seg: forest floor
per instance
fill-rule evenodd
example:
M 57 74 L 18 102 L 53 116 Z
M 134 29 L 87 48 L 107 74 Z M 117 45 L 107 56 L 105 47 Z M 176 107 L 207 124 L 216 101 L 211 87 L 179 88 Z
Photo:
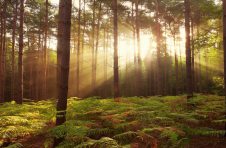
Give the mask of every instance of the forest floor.
M 224 118 L 225 109 L 224 104 L 224 97 L 212 95 L 197 95 L 187 102 L 186 96 L 177 96 L 155 97 L 143 98 L 137 97 L 121 98 L 120 102 L 116 102 L 112 99 L 107 99 L 89 98 L 82 100 L 75 98 L 68 99 L 67 121 L 63 126 L 54 127 L 55 115 L 56 114 L 54 101 L 27 102 L 22 105 L 18 105 L 13 102 L 3 104 L 0 108 L 0 147 L 7 146 L 13 148 L 25 147 L 26 148 L 46 148 L 51 147 L 54 138 L 64 138 L 63 142 L 57 147 L 66 148 L 91 148 L 157 148 L 155 147 L 164 148 L 226 148 L 226 139 L 223 138 L 224 132 L 224 125 L 226 121 Z

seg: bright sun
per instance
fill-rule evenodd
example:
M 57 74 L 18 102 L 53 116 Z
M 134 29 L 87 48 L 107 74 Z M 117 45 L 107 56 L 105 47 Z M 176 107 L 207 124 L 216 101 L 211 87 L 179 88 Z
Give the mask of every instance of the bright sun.
M 134 42 L 132 38 L 125 38 L 120 36 L 119 39 L 119 53 L 120 57 L 125 58 L 131 60 L 133 59 L 135 53 L 136 55 L 137 53 L 137 43 L 134 44 Z M 143 60 L 151 49 L 155 49 L 156 44 L 155 42 L 151 42 L 152 38 L 153 37 L 149 34 L 146 34 L 142 32 L 141 35 L 140 45 L 141 53 L 141 57 Z M 135 48 L 134 46 L 135 44 Z

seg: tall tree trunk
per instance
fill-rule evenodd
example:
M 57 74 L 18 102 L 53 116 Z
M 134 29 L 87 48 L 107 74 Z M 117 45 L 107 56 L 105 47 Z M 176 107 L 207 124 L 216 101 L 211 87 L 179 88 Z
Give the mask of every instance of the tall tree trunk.
M 137 82 L 137 95 L 141 96 L 143 91 L 141 90 L 142 82 L 141 83 L 142 79 L 142 75 L 141 72 L 142 74 L 141 63 L 141 53 L 140 38 L 140 22 L 139 7 L 139 0 L 136 0 L 135 3 L 136 21 L 135 19 L 136 23 L 135 21 L 136 25 L 136 33 L 137 37 L 136 35 L 137 43 L 137 61 L 136 72 L 137 76 L 136 74 Z
M 141 61 L 141 55 L 140 57 L 141 52 L 140 45 L 140 22 L 139 7 L 139 0 L 136 0 L 135 6 L 136 8 L 136 27 L 137 41 L 137 58 L 139 65 Z
M 3 32 L 3 11 L 2 10 L 3 6 L 1 2 L 0 4 L 0 28 L 1 26 L 0 33 L 0 103 L 3 103 L 4 101 L 4 99 L 2 93 L 2 86 L 3 88 L 2 81 L 2 46 Z
M 175 59 L 175 79 L 176 77 L 175 82 L 175 95 L 179 94 L 178 93 L 178 59 L 176 45 L 176 37 L 174 33 L 174 43 L 175 57 L 174 55 Z
M 57 108 L 56 125 L 59 125 L 63 124 L 66 120 L 67 99 L 68 95 L 68 83 L 69 75 L 70 55 L 70 46 L 71 26 L 71 18 L 72 0 L 60 0 L 59 5 L 59 14 L 58 29 L 58 33 L 57 54 L 57 97 L 58 101 L 57 104 Z M 58 145 L 61 141 L 63 139 L 58 139 L 55 141 L 55 145 Z
M 19 104 L 22 104 L 23 98 L 23 50 L 24 44 L 23 39 L 24 33 L 23 35 L 24 19 L 24 0 L 20 0 L 20 18 L 19 35 L 19 47 L 18 64 L 18 89 L 17 87 L 18 91 L 17 98 L 16 102 Z
M 76 92 L 78 97 L 80 96 L 79 87 L 80 82 L 79 84 L 80 74 L 80 45 L 81 29 L 81 0 L 79 0 L 79 4 L 78 17 L 78 36 L 77 51 L 77 72 L 76 77 L 77 75 L 76 84 Z
M 96 82 L 95 77 L 96 79 L 95 72 L 95 18 L 96 18 L 95 14 L 95 10 L 96 0 L 93 0 L 93 16 L 92 20 L 93 18 L 92 23 L 92 74 L 91 72 L 92 76 L 91 74 L 92 80 L 92 90 L 94 93 L 94 91 L 96 87 Z
M 140 44 L 140 24 L 139 20 L 140 22 L 139 17 L 140 17 L 139 12 L 139 0 L 136 0 L 135 7 L 136 11 L 135 9 L 136 13 L 136 28 L 137 42 L 137 57 L 138 63 L 140 66 L 141 60 L 141 50 L 140 47 L 141 49 Z
M 104 55 L 103 53 L 104 59 L 104 63 L 103 67 L 104 75 L 104 83 L 108 82 L 107 81 L 107 73 L 106 72 L 107 64 L 106 60 L 107 62 L 106 57 L 106 52 L 107 54 L 106 49 L 107 49 L 106 38 L 107 28 L 105 25 L 104 30 L 104 42 L 103 40 L 104 44 L 103 47 L 104 45 Z M 105 86 L 104 93 L 104 97 L 107 93 L 106 92 L 106 88 Z
M 116 99 L 118 98 L 120 93 L 119 92 L 119 73 L 118 58 L 118 9 L 117 0 L 113 0 L 114 17 L 114 70 L 113 68 L 114 74 L 114 95 L 115 101 L 119 101 Z
M 1 17 L 2 15 L 1 24 L 2 25 L 1 28 L 1 56 L 0 60 L 1 64 L 0 62 L 1 74 L 0 85 L 2 85 L 1 87 L 0 94 L 1 94 L 0 96 L 1 100 L 0 98 L 0 103 L 5 101 L 5 66 L 6 50 L 6 13 L 7 1 L 4 1 L 3 5 L 2 6 L 2 10 Z
M 46 6 L 45 11 L 45 24 L 44 39 L 44 52 L 43 57 L 44 55 L 43 59 L 44 67 L 44 73 L 43 73 L 44 75 L 43 80 L 44 78 L 43 85 L 43 96 L 45 100 L 47 97 L 47 45 L 48 29 L 48 7 L 49 3 L 48 0 L 46 0 L 45 5 Z
M 223 40 L 224 56 L 224 85 L 225 101 L 225 107 L 226 105 L 226 0 L 223 0 Z M 225 124 L 225 132 L 224 137 L 226 137 L 226 121 Z M 225 120 L 226 118 L 226 107 L 225 109 Z
M 192 97 L 193 97 L 193 93 L 192 78 L 192 68 L 191 57 L 191 53 L 190 36 L 190 0 L 184 0 L 185 10 L 185 25 L 186 41 L 186 77 L 187 83 L 186 81 L 187 87 L 187 97 L 188 99 Z
M 191 53 L 192 59 L 192 83 L 194 90 L 193 91 L 197 90 L 196 89 L 195 73 L 195 52 L 194 37 L 194 21 L 192 17 L 191 22 L 191 37 L 192 35 L 191 39 L 192 43 L 191 48 L 192 46 L 191 50 L 192 49 Z
M 83 22 L 84 20 L 83 25 L 83 30 L 82 35 L 83 33 L 82 38 L 83 36 L 82 40 L 82 44 L 81 59 L 81 73 L 83 71 L 84 57 L 84 53 L 85 39 L 86 25 L 86 0 L 83 0 L 84 5 L 83 12 Z
M 102 4 L 100 1 L 99 7 L 97 21 L 96 36 L 96 42 L 95 46 L 96 44 L 95 51 L 95 55 L 94 59 L 95 59 L 94 69 L 94 73 L 95 79 L 94 77 L 95 82 L 95 86 L 97 82 L 96 83 L 97 77 L 97 72 L 98 58 L 99 43 L 100 28 L 101 14 Z M 95 88 L 94 95 L 98 95 L 97 88 Z
M 134 3 L 132 0 L 132 23 L 133 37 L 133 44 L 134 58 L 134 65 L 136 62 L 136 29 L 135 25 L 134 12 Z
M 161 35 L 162 37 L 161 30 L 161 25 L 159 19 L 160 21 L 159 10 L 159 3 L 157 0 L 155 1 L 156 9 L 156 16 L 157 32 L 156 38 L 157 46 L 157 60 L 158 68 L 157 66 L 158 71 L 156 72 L 158 72 L 158 76 L 156 77 L 158 77 L 157 88 L 157 93 L 158 95 L 162 95 L 163 89 L 162 91 L 163 86 L 162 83 L 163 85 L 162 81 L 163 77 L 162 69 L 161 48 L 161 37 L 162 39 Z
M 11 98 L 14 99 L 15 99 L 15 92 L 14 94 L 15 88 L 15 82 L 14 84 L 15 80 L 15 43 L 16 31 L 17 25 L 18 9 L 18 0 L 16 0 L 15 6 L 14 9 L 14 13 L 13 24 L 12 39 L 12 60 L 11 62 L 12 66 L 11 81 Z

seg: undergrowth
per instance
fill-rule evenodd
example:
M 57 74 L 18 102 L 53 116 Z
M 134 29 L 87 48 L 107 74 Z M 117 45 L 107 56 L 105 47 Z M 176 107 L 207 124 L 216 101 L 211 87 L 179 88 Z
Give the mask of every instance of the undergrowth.
M 186 96 L 176 96 L 158 97 L 140 98 L 136 97 L 126 98 L 121 98 L 120 102 L 115 102 L 111 99 L 87 98 L 89 99 L 80 100 L 73 98 L 68 99 L 67 122 L 60 126 L 48 129 L 46 136 L 48 137 L 45 143 L 45 147 L 50 147 L 53 138 L 64 138 L 64 141 L 57 147 L 95 148 L 102 148 L 140 147 L 176 147 L 185 147 L 189 145 L 194 137 L 200 136 L 205 137 L 220 137 L 224 134 L 223 127 L 225 122 L 224 115 L 224 98 L 219 96 L 207 95 L 209 96 L 197 95 L 188 102 L 187 103 Z M 23 105 L 17 105 L 13 103 L 7 103 L 1 106 L 0 111 L 0 135 L 2 141 L 8 138 L 15 142 L 19 139 L 27 135 L 39 134 L 46 125 L 46 123 L 54 121 L 55 110 L 54 107 L 54 103 L 50 101 L 42 101 L 35 103 L 26 103 Z

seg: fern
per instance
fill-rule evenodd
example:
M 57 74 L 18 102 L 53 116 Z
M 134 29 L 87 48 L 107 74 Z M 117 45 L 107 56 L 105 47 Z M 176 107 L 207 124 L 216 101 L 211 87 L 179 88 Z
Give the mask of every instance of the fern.
M 192 129 L 194 128 L 185 127 L 184 130 L 188 135 L 193 136 L 206 136 L 219 137 L 223 136 L 225 133 L 225 131 L 223 130 L 215 130 L 208 128 L 200 128 Z
M 124 144 L 128 144 L 132 142 L 133 140 L 134 142 L 134 139 L 138 136 L 137 132 L 134 132 L 131 131 L 127 132 L 120 134 L 114 136 L 113 139 L 115 139 L 115 140 L 119 142 L 117 143 Z
M 175 145 L 177 143 L 179 136 L 177 133 L 171 130 L 165 130 L 161 133 L 160 137 L 162 138 L 166 138 L 170 140 L 168 141 L 172 144 L 170 145 Z
M 17 143 L 13 144 L 9 146 L 5 147 L 8 148 L 23 148 L 23 145 L 20 143 Z
M 54 137 L 59 138 L 67 137 L 71 137 L 75 136 L 82 137 L 86 135 L 88 131 L 88 128 L 83 126 L 77 126 L 72 122 L 66 122 L 65 124 L 55 127 L 54 128 L 50 130 L 50 134 Z
M 114 131 L 112 129 L 106 128 L 99 128 L 95 129 L 92 129 L 88 130 L 87 135 L 89 137 L 93 138 L 97 138 L 97 139 L 101 137 L 108 136 L 112 135 Z
M 80 144 L 75 147 L 76 148 L 122 148 L 122 147 L 118 145 L 118 144 L 115 140 L 108 137 L 104 137 L 99 140 L 92 140 L 92 139 L 86 142 Z
M 94 143 L 93 146 L 95 148 L 121 148 L 121 146 L 119 146 L 117 142 L 113 139 L 106 137 L 104 137 Z
M 163 126 L 167 126 L 175 124 L 175 123 L 171 118 L 165 117 L 156 117 L 154 118 L 153 118 L 151 122 L 155 124 L 162 125 Z

